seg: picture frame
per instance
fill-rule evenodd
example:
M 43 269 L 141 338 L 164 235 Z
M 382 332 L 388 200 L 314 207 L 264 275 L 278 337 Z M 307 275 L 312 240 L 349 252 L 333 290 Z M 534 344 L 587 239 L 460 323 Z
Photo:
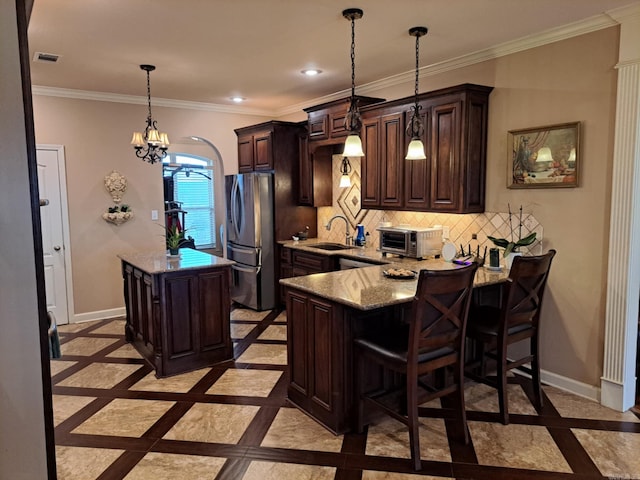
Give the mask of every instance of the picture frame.
M 577 187 L 578 183 L 580 163 L 580 122 L 574 122 L 516 130 L 508 131 L 508 156 L 507 187 L 512 189 L 529 188 L 556 188 Z

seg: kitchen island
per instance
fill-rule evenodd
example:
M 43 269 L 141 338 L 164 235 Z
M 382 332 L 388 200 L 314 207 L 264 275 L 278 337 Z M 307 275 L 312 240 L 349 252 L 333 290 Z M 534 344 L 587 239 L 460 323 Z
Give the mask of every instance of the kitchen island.
M 366 331 L 389 328 L 404 321 L 408 313 L 417 285 L 417 280 L 398 280 L 385 277 L 384 271 L 393 267 L 413 270 L 458 268 L 454 264 L 439 260 L 411 261 L 405 258 L 401 264 L 389 264 L 281 279 L 280 283 L 285 290 L 288 329 L 287 333 L 288 361 L 290 368 L 289 400 L 336 434 L 350 432 L 355 414 L 355 402 L 353 384 L 353 360 L 352 343 L 354 338 Z M 474 290 L 481 291 L 480 287 L 498 286 L 508 277 L 508 271 L 493 272 L 481 267 L 477 272 L 474 283 Z M 373 386 L 380 381 L 381 375 L 379 371 L 365 372 L 365 376 Z
M 233 347 L 230 335 L 230 268 L 234 262 L 191 249 L 180 249 L 180 256 L 170 257 L 164 252 L 146 252 L 117 255 L 121 259 L 126 313 L 125 337 L 155 369 L 157 377 L 164 377 L 198 369 L 220 362 L 233 359 Z

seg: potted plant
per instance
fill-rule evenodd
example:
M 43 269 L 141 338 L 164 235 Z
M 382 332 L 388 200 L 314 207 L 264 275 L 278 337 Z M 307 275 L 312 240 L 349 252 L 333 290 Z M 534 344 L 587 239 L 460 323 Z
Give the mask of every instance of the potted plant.
M 174 256 L 179 254 L 179 249 L 180 245 L 184 239 L 186 230 L 181 230 L 178 225 L 174 225 L 166 228 L 166 245 L 169 250 L 170 255 Z
M 518 224 L 518 233 L 517 240 L 514 239 L 514 231 L 512 223 L 513 214 L 508 203 L 509 221 L 509 226 L 511 235 L 511 239 L 503 238 L 499 238 L 488 236 L 487 238 L 493 242 L 496 246 L 504 248 L 503 257 L 507 258 L 507 267 L 510 268 L 513 256 L 520 255 L 519 251 L 519 247 L 531 245 L 536 239 L 537 233 L 533 232 L 523 238 L 522 235 L 522 205 L 519 209 Z

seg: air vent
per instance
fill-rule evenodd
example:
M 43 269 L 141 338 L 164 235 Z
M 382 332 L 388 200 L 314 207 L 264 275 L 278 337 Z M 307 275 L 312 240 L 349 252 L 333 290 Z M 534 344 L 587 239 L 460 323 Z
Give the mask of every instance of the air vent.
M 40 52 L 36 52 L 33 59 L 34 62 L 52 63 L 56 63 L 59 59 L 60 55 L 49 53 Z

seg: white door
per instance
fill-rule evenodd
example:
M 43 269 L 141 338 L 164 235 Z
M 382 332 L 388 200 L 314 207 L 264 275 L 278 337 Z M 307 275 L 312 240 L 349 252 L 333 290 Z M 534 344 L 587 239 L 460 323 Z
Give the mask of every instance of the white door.
M 37 146 L 38 183 L 41 207 L 40 207 L 44 261 L 47 311 L 52 311 L 58 324 L 69 324 L 68 294 L 67 273 L 69 255 L 65 243 L 67 229 L 66 200 L 66 188 L 64 170 L 64 160 L 62 147 L 51 147 Z

